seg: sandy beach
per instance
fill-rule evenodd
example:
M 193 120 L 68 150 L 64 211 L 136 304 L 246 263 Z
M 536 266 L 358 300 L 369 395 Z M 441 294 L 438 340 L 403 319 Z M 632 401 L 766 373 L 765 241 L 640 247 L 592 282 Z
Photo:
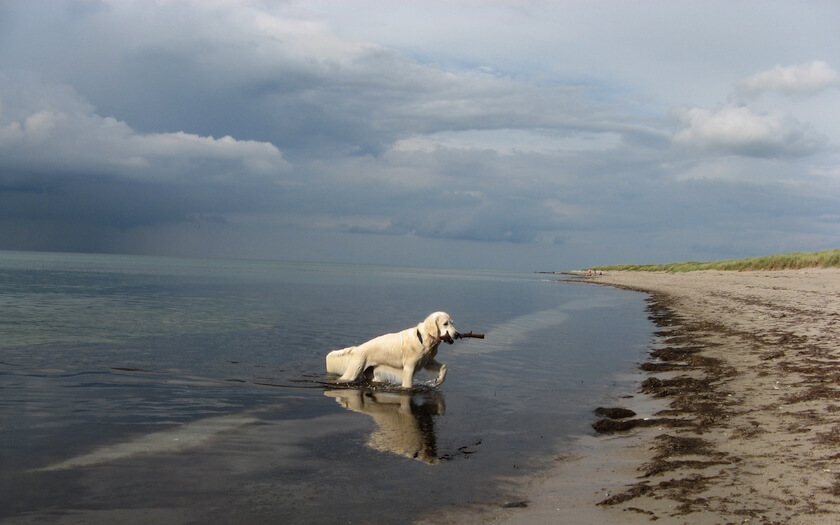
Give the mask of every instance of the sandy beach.
M 650 293 L 650 317 L 659 327 L 648 361 L 640 366 L 638 390 L 615 398 L 615 406 L 634 410 L 636 416 L 599 421 L 605 432 L 581 438 L 579 455 L 559 458 L 551 473 L 534 482 L 526 507 L 499 511 L 492 520 L 509 524 L 552 523 L 838 523 L 840 515 L 840 269 L 809 269 L 788 271 L 734 272 L 708 271 L 681 273 L 613 272 L 581 279 L 585 283 L 622 287 Z

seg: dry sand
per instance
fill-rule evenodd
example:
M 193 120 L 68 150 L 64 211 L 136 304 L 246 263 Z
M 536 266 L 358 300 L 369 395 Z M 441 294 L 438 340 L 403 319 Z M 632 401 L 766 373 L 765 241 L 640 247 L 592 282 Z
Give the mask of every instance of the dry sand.
M 642 365 L 639 389 L 630 399 L 617 398 L 616 405 L 634 409 L 639 415 L 623 420 L 638 423 L 633 429 L 582 437 L 579 456 L 559 459 L 551 472 L 528 488 L 528 507 L 496 510 L 488 520 L 510 524 L 553 523 L 813 523 L 840 523 L 840 269 L 812 269 L 795 271 L 655 273 L 617 272 L 581 279 L 587 282 L 651 292 L 650 313 L 659 328 L 649 362 Z

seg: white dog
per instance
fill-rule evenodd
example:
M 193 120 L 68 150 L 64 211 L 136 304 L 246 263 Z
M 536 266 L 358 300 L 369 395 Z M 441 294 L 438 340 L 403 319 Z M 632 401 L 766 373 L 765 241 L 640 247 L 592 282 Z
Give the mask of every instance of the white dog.
M 447 372 L 446 366 L 435 360 L 439 345 L 443 341 L 452 344 L 460 335 L 455 328 L 451 318 L 446 312 L 434 312 L 416 326 L 399 332 L 382 335 L 360 345 L 330 352 L 326 357 L 326 368 L 328 373 L 340 375 L 338 382 L 353 382 L 363 375 L 370 380 L 381 382 L 401 382 L 402 388 L 412 388 L 414 374 L 422 368 L 437 375 L 434 385 L 438 386 L 443 383 Z

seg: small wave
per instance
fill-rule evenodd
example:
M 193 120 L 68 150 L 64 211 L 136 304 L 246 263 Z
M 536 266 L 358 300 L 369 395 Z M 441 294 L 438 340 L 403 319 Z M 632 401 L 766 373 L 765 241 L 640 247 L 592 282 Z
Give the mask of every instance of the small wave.
M 130 367 L 110 367 L 110 371 L 123 372 L 135 372 L 154 373 L 154 370 L 140 368 Z
M 59 379 L 72 378 L 93 375 L 100 375 L 107 374 L 107 371 L 101 370 L 86 370 L 70 372 L 63 369 L 40 369 L 19 373 L 13 373 L 9 374 L 24 377 L 36 378 Z

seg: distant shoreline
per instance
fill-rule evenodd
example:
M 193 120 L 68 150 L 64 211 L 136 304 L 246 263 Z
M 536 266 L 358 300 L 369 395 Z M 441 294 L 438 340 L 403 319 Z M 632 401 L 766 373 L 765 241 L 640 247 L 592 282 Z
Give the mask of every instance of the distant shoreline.
M 736 522 L 749 518 L 788 523 L 829 523 L 840 517 L 840 468 L 837 457 L 840 434 L 840 362 L 840 270 L 810 267 L 797 270 L 727 272 L 710 270 L 684 273 L 609 271 L 577 281 L 651 293 L 649 312 L 658 329 L 640 389 L 645 395 L 629 400 L 629 404 L 655 407 L 653 426 L 637 426 L 631 430 L 581 438 L 583 454 L 558 464 L 549 478 L 534 485 L 528 508 L 510 510 L 498 518 L 511 525 L 562 518 L 583 523 L 633 523 Z

